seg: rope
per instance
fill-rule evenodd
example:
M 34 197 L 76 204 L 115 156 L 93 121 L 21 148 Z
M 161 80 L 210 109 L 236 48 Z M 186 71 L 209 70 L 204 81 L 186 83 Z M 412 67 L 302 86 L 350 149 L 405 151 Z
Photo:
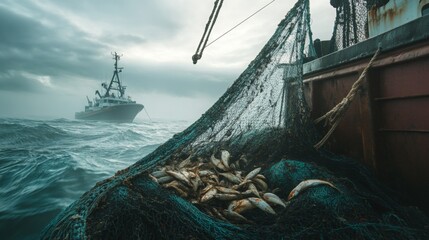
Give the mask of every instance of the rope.
M 211 14 L 207 23 L 202 37 L 199 44 L 195 54 L 192 57 L 193 62 L 195 65 L 200 58 L 201 60 L 202 55 L 208 40 L 211 32 L 217 19 L 220 9 L 223 3 L 223 0 L 221 0 L 219 5 L 218 6 L 219 0 L 216 0 Z M 204 45 L 201 47 L 201 46 L 204 41 Z M 201 48 L 201 52 L 200 49 L 200 47 Z
M 240 22 L 230 29 L 218 37 L 214 40 L 207 44 L 210 35 L 217 18 L 217 16 L 219 12 L 223 2 L 223 0 L 221 0 L 221 2 L 218 8 L 217 9 L 217 4 L 219 0 L 217 0 L 210 16 L 203 35 L 196 52 L 192 57 L 193 63 L 196 64 L 199 59 L 201 59 L 204 49 L 208 47 L 215 42 L 236 28 L 255 15 L 271 4 L 277 0 L 273 0 L 265 5 L 245 19 Z M 213 15 L 216 12 L 212 25 L 211 23 Z M 203 41 L 204 41 L 204 44 L 200 52 L 200 48 Z M 209 27 L 211 25 L 210 30 Z M 208 35 L 207 33 L 208 30 Z
M 215 42 L 233 30 L 252 17 L 271 4 L 276 0 L 272 0 L 272 1 L 268 3 L 261 8 L 245 19 L 241 21 L 241 22 L 237 24 L 233 27 L 218 37 L 207 45 L 206 48 L 208 47 Z
M 317 124 L 325 119 L 325 126 L 330 123 L 331 127 L 327 133 L 318 143 L 314 145 L 314 148 L 318 149 L 323 146 L 328 139 L 332 134 L 341 121 L 345 113 L 354 99 L 358 90 L 360 89 L 363 83 L 368 70 L 372 65 L 375 60 L 381 51 L 381 48 L 379 47 L 368 64 L 362 72 L 358 79 L 353 85 L 350 91 L 346 97 L 338 104 L 332 109 L 324 115 L 315 120 L 314 123 Z
M 146 112 L 146 107 L 144 107 L 144 110 L 150 121 L 152 121 L 152 120 L 147 111 Z

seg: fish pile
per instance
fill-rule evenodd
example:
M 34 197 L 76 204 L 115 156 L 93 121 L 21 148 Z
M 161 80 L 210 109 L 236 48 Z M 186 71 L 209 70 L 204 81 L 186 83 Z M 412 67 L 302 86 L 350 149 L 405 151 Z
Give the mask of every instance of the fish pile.
M 253 223 L 241 214 L 253 209 L 259 209 L 268 214 L 277 215 L 273 207 L 286 208 L 287 202 L 272 192 L 269 192 L 269 188 L 265 176 L 260 173 L 261 169 L 259 166 L 246 174 L 239 168 L 247 165 L 248 161 L 244 155 L 230 165 L 231 155 L 226 149 L 220 152 L 220 160 L 213 153 L 209 159 L 205 159 L 200 157 L 196 160 L 192 160 L 191 155 L 181 162 L 175 161 L 168 165 L 159 168 L 149 174 L 150 178 L 165 188 L 170 189 L 177 193 L 181 197 L 186 199 L 208 214 L 216 218 L 233 223 Z M 302 182 L 289 194 L 288 201 L 306 188 L 322 184 L 328 185 L 335 188 L 331 183 L 321 180 L 307 180 Z

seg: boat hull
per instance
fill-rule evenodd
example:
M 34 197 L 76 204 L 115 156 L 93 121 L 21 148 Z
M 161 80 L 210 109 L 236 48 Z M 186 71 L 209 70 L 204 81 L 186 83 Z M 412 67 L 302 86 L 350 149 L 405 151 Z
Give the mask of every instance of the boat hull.
M 422 29 L 429 29 L 429 16 L 425 16 L 393 30 L 350 47 L 315 60 L 304 65 L 305 91 L 313 119 L 319 118 L 339 103 L 347 95 L 374 53 L 379 46 L 383 47 L 381 55 L 375 60 L 365 79 L 363 88 L 359 92 L 325 146 L 329 150 L 338 154 L 347 155 L 359 160 L 375 173 L 380 180 L 394 189 L 410 202 L 417 205 L 429 215 L 429 207 L 427 197 L 429 193 L 429 110 L 429 32 Z M 320 124 L 320 132 L 326 132 L 330 129 Z
M 141 104 L 137 104 L 133 103 L 134 104 L 123 104 L 112 106 L 102 108 L 98 110 L 79 112 L 75 113 L 75 119 L 88 120 L 111 121 L 114 122 L 132 122 L 137 114 L 145 107 Z

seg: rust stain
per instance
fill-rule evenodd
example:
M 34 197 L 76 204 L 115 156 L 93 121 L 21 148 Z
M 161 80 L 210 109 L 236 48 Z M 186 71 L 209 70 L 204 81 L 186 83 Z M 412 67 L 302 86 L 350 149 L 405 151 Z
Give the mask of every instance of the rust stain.
M 408 0 L 404 0 L 402 4 L 398 7 L 395 0 L 393 3 L 395 7 L 388 9 L 384 12 L 382 14 L 378 14 L 379 10 L 375 5 L 371 8 L 368 14 L 369 14 L 371 20 L 373 20 L 369 23 L 373 25 L 377 25 L 381 22 L 389 23 L 393 26 L 394 21 L 397 16 L 401 16 L 404 12 L 408 4 Z

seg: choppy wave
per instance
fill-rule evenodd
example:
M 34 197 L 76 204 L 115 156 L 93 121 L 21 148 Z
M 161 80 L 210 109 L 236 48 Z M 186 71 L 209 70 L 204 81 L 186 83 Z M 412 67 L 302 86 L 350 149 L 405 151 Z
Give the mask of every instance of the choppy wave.
M 186 122 L 151 121 L 153 122 L 115 124 L 102 122 L 90 122 L 61 119 L 49 121 L 44 121 L 13 119 L 0 119 L 0 235 L 2 239 L 34 239 L 53 217 L 77 199 L 97 182 L 134 163 L 157 148 L 162 143 L 188 126 Z

